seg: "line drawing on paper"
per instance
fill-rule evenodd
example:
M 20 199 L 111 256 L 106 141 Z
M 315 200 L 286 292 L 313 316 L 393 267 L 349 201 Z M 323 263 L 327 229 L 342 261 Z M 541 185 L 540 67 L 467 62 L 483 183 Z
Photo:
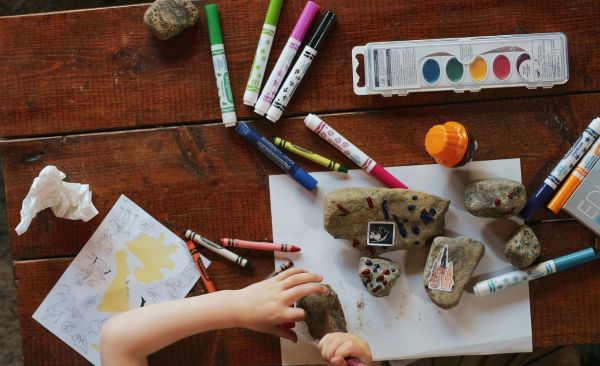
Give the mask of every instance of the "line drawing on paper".
M 145 289 L 145 291 L 152 300 L 153 304 L 154 303 L 162 299 L 163 299 L 163 297 L 160 293 L 157 287 L 149 287 Z
M 140 231 L 146 232 L 150 231 L 153 227 L 153 225 L 151 221 L 147 219 L 143 219 L 140 223 L 139 228 Z
M 70 321 L 65 321 L 61 324 L 61 328 L 60 329 L 62 333 L 69 334 L 75 328 L 75 324 Z
M 170 278 L 165 282 L 165 286 L 168 288 L 168 292 L 171 298 L 174 299 L 179 297 L 182 289 L 194 276 L 197 270 L 194 263 L 190 262 L 184 269 L 183 271 L 179 273 L 176 277 Z
M 93 288 L 100 283 L 105 281 L 110 273 L 111 269 L 109 265 L 103 260 L 94 254 L 90 253 L 85 255 L 85 258 L 89 261 L 88 265 L 79 268 L 75 275 L 75 279 L 76 283 L 80 286 L 84 284 Z
M 94 295 L 91 295 L 85 298 L 83 302 L 83 306 L 84 308 L 88 308 L 94 305 L 97 299 L 98 295 L 98 294 Z
M 119 206 L 120 212 L 116 218 L 108 222 L 109 232 L 113 235 L 125 234 L 126 236 L 130 236 L 130 231 L 132 227 L 138 219 L 138 214 L 132 214 L 131 210 Z
M 100 319 L 94 319 L 89 322 L 88 329 L 87 328 L 88 333 L 96 335 L 100 334 L 100 332 L 104 323 L 109 319 L 107 318 L 104 318 Z
M 87 339 L 84 335 L 80 334 L 77 334 L 73 335 L 72 340 L 74 344 L 79 350 L 85 354 L 87 354 Z
M 105 230 L 96 241 L 95 245 L 97 249 L 101 252 L 106 255 L 110 255 L 112 252 L 114 248 L 114 246 L 112 242 L 112 236 L 108 230 Z
M 73 319 L 84 319 L 80 313 L 77 308 L 77 302 L 75 296 L 71 295 L 70 290 L 71 292 L 70 286 L 66 285 L 61 285 L 57 292 L 58 301 L 49 306 L 46 310 L 47 313 L 44 315 L 43 319 L 48 319 L 56 324 L 64 315 L 70 314 Z

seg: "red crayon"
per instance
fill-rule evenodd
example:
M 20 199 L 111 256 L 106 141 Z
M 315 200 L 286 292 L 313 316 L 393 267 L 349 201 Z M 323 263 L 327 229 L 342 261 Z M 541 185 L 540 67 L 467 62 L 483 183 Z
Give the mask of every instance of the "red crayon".
M 221 242 L 223 246 L 241 248 L 259 250 L 273 251 L 288 252 L 297 252 L 301 251 L 301 248 L 297 246 L 289 244 L 285 244 L 265 242 L 258 242 L 242 240 L 240 239 L 222 238 Z
M 187 246 L 196 264 L 198 271 L 199 269 L 200 276 L 206 289 L 209 293 L 217 291 L 213 283 L 208 274 L 207 270 L 202 261 L 200 254 L 193 241 L 188 241 Z

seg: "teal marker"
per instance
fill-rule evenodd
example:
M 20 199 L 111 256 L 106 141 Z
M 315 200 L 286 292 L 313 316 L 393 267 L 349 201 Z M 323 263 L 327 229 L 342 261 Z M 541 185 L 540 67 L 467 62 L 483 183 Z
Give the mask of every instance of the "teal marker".
M 223 122 L 226 127 L 234 127 L 237 121 L 228 71 L 218 14 L 217 5 L 213 4 L 209 4 L 205 6 L 205 13 L 208 25 L 210 43 L 214 69 L 218 91 L 220 107 L 222 115 Z
M 245 105 L 254 106 L 258 98 L 273 40 L 283 2 L 283 0 L 271 0 L 269 5 L 254 59 L 247 84 L 243 99 Z

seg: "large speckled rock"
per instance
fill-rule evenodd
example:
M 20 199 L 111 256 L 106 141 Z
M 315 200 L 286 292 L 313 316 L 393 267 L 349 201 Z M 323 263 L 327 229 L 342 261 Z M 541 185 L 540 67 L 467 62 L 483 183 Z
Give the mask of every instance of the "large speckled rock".
M 522 269 L 531 265 L 538 257 L 541 251 L 541 244 L 533 231 L 528 225 L 521 225 L 506 244 L 504 249 L 504 253 L 508 260 L 515 266 Z
M 394 250 L 422 247 L 435 236 L 442 235 L 444 231 L 444 217 L 449 207 L 450 201 L 428 194 L 411 190 L 378 188 L 341 188 L 328 193 L 325 200 L 324 215 L 324 227 L 333 237 L 350 240 L 353 246 L 361 250 L 364 254 L 372 256 Z M 395 224 L 394 240 L 391 246 L 367 246 L 368 232 L 368 223 L 374 221 L 391 223 Z
M 198 21 L 199 13 L 197 9 L 190 0 L 155 0 L 147 10 L 144 15 L 144 23 L 156 37 L 162 40 L 168 39 L 180 33 L 185 29 L 192 26 Z
M 347 332 L 346 323 L 343 311 L 337 295 L 333 289 L 329 285 L 325 285 L 329 291 L 326 295 L 318 293 L 304 297 L 297 301 L 296 306 L 305 310 L 306 314 L 305 320 L 310 334 L 313 338 L 318 339 L 329 333 L 336 332 Z
M 497 218 L 514 215 L 520 212 L 525 205 L 526 201 L 526 193 L 525 188 L 521 183 L 505 179 L 484 179 L 472 183 L 465 189 L 465 205 L 467 210 L 472 214 L 479 217 L 484 217 Z
M 471 277 L 480 260 L 483 256 L 485 249 L 483 244 L 467 237 L 459 237 L 455 238 L 443 237 L 438 237 L 434 239 L 428 255 L 423 276 L 424 284 L 427 293 L 434 303 L 442 308 L 450 308 L 456 306 L 459 302 L 465 286 Z
M 359 261 L 359 266 L 358 273 L 364 286 L 370 294 L 377 297 L 381 297 L 389 295 L 393 286 L 394 286 L 401 273 L 399 264 L 393 261 L 383 258 L 375 258 L 361 257 Z

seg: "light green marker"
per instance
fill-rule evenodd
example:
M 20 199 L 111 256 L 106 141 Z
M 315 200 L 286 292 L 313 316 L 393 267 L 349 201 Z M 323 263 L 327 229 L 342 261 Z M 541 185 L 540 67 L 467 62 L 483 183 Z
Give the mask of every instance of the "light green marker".
M 278 20 L 282 6 L 284 0 L 271 0 L 267 12 L 259 41 L 247 84 L 243 99 L 245 105 L 254 106 L 258 98 L 263 78 L 271 48 Z
M 228 71 L 218 14 L 217 5 L 213 4 L 209 4 L 205 6 L 205 13 L 208 25 L 212 57 L 218 92 L 223 122 L 226 127 L 234 127 L 237 121 Z

